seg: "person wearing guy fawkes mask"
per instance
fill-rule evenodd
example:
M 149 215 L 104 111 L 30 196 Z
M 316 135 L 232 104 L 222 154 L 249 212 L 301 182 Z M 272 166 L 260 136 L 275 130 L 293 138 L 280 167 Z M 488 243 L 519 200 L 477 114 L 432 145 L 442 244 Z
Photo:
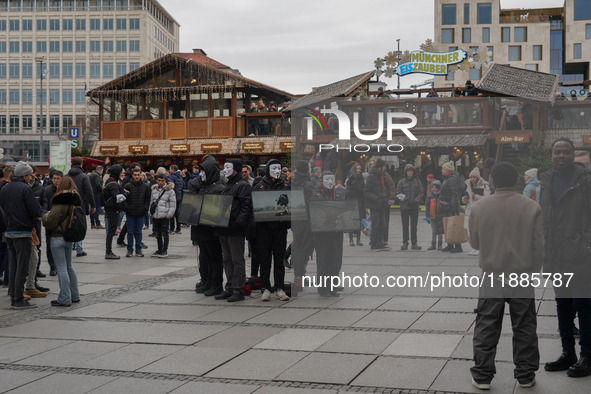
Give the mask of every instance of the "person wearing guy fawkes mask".
M 229 223 L 229 228 L 220 229 L 219 233 L 219 237 L 223 252 L 223 267 L 226 275 L 227 281 L 224 292 L 214 297 L 219 300 L 225 299 L 229 302 L 235 302 L 244 300 L 245 266 L 244 252 L 245 246 L 245 238 L 252 212 L 252 208 L 251 189 L 249 183 L 242 178 L 241 171 L 243 164 L 241 160 L 237 159 L 232 159 L 224 164 L 224 174 L 228 180 L 224 194 L 232 195 L 233 199 Z
M 314 234 L 314 245 L 316 252 L 317 275 L 319 279 L 328 276 L 338 276 L 342 266 L 343 250 L 343 232 L 336 232 L 324 232 Z M 344 200 L 344 189 L 335 189 L 336 182 L 334 174 L 329 171 L 324 171 L 321 176 L 321 182 L 317 186 L 314 194 L 311 199 L 324 201 L 329 200 Z M 331 291 L 330 282 L 328 286 L 318 287 L 318 292 L 321 297 L 339 297 L 338 291 Z
M 264 223 L 257 223 L 257 247 L 259 255 L 258 258 L 260 266 L 260 275 L 262 287 L 262 301 L 270 301 L 271 297 L 271 292 L 275 291 L 275 297 L 282 301 L 286 301 L 290 299 L 286 294 L 284 290 L 285 269 L 283 262 L 287 241 L 288 222 L 266 222 Z M 265 190 L 290 190 L 290 186 L 288 182 L 282 178 L 282 165 L 280 161 L 275 159 L 270 159 L 267 164 L 267 173 L 262 180 L 253 190 L 254 192 Z M 274 286 L 271 286 L 270 279 L 271 268 L 272 264 L 274 273 Z

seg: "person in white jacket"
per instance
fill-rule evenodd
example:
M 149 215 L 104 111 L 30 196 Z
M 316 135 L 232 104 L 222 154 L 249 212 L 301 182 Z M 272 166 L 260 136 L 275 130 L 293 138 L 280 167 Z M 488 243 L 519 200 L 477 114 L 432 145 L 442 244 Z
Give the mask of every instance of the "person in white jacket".
M 167 251 L 169 242 L 169 220 L 174 214 L 176 210 L 176 196 L 174 190 L 174 183 L 166 183 L 166 178 L 164 174 L 158 174 L 156 177 L 156 185 L 152 186 L 150 205 L 150 212 L 153 222 L 157 240 L 158 250 L 153 253 L 151 257 L 157 257 L 164 258 L 168 257 Z M 155 210 L 152 210 L 152 204 L 155 204 Z
M 476 202 L 491 194 L 488 182 L 483 179 L 480 174 L 480 170 L 476 167 L 470 172 L 469 178 L 465 181 L 467 188 L 461 201 L 466 204 L 465 215 L 465 228 L 469 233 L 469 217 L 472 205 Z M 471 249 L 473 250 L 467 254 L 476 256 L 479 254 L 479 250 Z

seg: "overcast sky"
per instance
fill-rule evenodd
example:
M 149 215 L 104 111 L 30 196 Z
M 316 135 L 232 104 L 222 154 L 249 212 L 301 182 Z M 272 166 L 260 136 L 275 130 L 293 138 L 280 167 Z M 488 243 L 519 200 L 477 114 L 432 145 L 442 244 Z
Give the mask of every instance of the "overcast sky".
M 180 52 L 191 52 L 193 48 L 201 48 L 212 58 L 230 67 L 239 69 L 244 76 L 295 94 L 304 94 L 310 92 L 312 87 L 324 85 L 372 70 L 374 60 L 385 55 L 389 51 L 396 50 L 396 39 L 400 38 L 401 50 L 418 50 L 420 44 L 429 38 L 434 39 L 433 27 L 434 19 L 433 0 L 304 0 L 288 1 L 250 0 L 159 0 L 162 4 L 180 24 Z M 537 8 L 562 6 L 565 0 L 501 0 L 501 8 Z M 427 74 L 416 74 L 401 78 L 401 87 L 407 87 L 430 78 Z M 396 88 L 396 78 L 382 78 L 392 88 Z

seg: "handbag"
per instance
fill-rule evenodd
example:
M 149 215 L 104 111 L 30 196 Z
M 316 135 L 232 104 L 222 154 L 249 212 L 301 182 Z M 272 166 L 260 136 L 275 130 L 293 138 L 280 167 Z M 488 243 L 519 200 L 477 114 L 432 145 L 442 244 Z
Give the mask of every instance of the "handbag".
M 163 190 L 159 196 L 157 200 L 150 205 L 150 214 L 153 216 L 155 213 L 159 202 L 163 195 L 166 190 L 163 187 Z
M 468 241 L 468 231 L 464 227 L 464 221 L 465 215 L 461 214 L 456 216 L 444 217 L 443 219 L 445 239 L 445 242 L 451 244 L 459 244 L 464 243 Z

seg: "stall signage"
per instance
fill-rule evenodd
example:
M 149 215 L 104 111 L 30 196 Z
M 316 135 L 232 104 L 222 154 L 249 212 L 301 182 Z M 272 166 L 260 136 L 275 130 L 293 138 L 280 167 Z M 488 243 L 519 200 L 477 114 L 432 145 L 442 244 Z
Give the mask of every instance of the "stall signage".
M 171 144 L 170 147 L 170 151 L 174 153 L 177 152 L 187 152 L 191 150 L 190 145 L 191 144 Z
M 147 145 L 130 145 L 129 148 L 129 153 L 147 153 L 149 148 L 149 146 Z
M 99 150 L 101 154 L 105 154 L 109 155 L 113 154 L 115 155 L 119 153 L 119 147 L 117 146 L 101 146 Z
M 396 74 L 402 76 L 415 73 L 421 73 L 433 75 L 444 75 L 448 74 L 448 66 L 462 62 L 463 60 L 467 58 L 467 52 L 461 48 L 455 51 L 443 53 L 419 51 L 415 51 L 411 52 L 411 61 L 399 65 L 395 71 Z
M 495 142 L 498 144 L 522 143 L 529 143 L 530 141 L 530 135 L 527 133 L 524 133 L 520 134 L 503 134 L 495 135 Z
M 206 151 L 221 151 L 222 149 L 222 144 L 220 143 L 211 143 L 209 144 L 201 144 L 201 150 L 205 152 Z
M 583 143 L 587 144 L 591 144 L 591 135 L 583 135 L 582 137 Z
M 280 142 L 280 149 L 285 150 L 291 150 L 292 148 L 292 142 Z
M 246 142 L 242 144 L 242 149 L 245 150 L 261 150 L 265 148 L 264 142 Z

